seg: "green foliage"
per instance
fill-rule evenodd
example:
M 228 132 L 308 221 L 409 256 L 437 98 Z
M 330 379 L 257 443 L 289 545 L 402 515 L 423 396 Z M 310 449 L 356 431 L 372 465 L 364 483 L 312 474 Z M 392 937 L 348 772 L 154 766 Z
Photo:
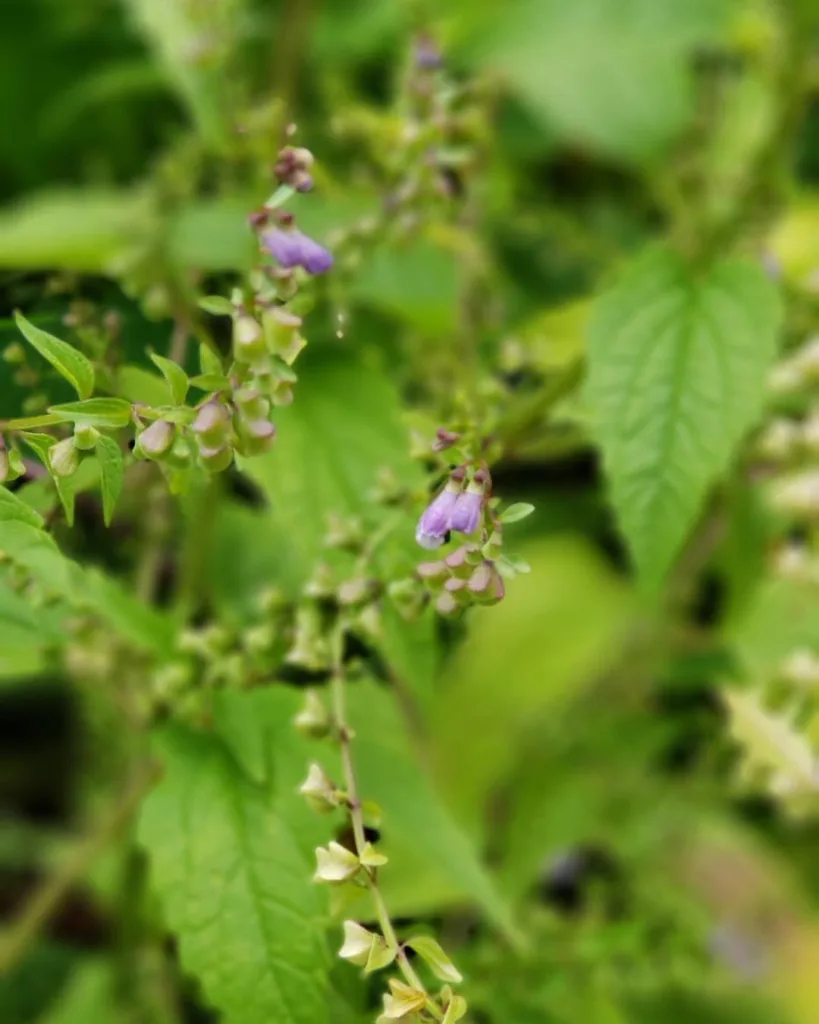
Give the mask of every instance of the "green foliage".
M 123 458 L 118 444 L 113 438 L 102 436 L 97 439 L 95 450 L 100 467 L 100 472 L 103 508 L 104 519 L 106 526 L 110 524 L 116 504 L 122 490 L 124 479 L 124 471 Z
M 612 289 L 600 297 L 589 333 L 589 371 L 587 395 L 618 518 L 642 578 L 650 588 L 659 585 L 702 507 L 708 488 L 724 472 L 739 441 L 761 413 L 766 376 L 773 360 L 781 314 L 776 294 L 760 269 L 742 262 L 722 262 L 704 270 L 691 270 L 673 251 L 659 249 L 639 259 Z
M 70 382 L 81 399 L 87 399 L 93 390 L 95 377 L 93 365 L 75 348 L 35 326 L 18 312 L 14 314 L 16 323 L 28 342 L 55 368 L 60 375 Z

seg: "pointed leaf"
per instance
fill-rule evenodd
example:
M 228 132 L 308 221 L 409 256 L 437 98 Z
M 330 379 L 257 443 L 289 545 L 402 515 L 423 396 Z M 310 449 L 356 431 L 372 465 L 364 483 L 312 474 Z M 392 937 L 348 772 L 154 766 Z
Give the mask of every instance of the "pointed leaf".
M 118 429 L 125 426 L 131 421 L 132 405 L 124 399 L 99 397 L 73 403 L 66 403 L 50 407 L 49 412 L 60 417 L 63 421 L 100 428 Z
M 408 940 L 405 944 L 414 950 L 427 964 L 439 980 L 453 984 L 459 983 L 463 980 L 461 975 L 438 942 L 430 936 L 416 936 Z
M 201 344 L 199 349 L 200 367 L 202 375 L 210 375 L 223 376 L 224 373 L 220 358 L 207 345 Z
M 656 586 L 664 576 L 701 507 L 709 487 L 726 468 L 736 446 L 762 408 L 767 373 L 774 355 L 781 312 L 776 290 L 762 270 L 749 262 L 725 261 L 694 274 L 672 250 L 655 249 L 636 262 L 617 285 L 599 299 L 590 329 L 588 352 L 588 395 L 596 439 L 602 450 L 614 507 L 637 567 L 647 585 Z
M 8 489 L 0 485 L 0 522 L 11 520 L 18 520 L 35 527 L 42 527 L 44 522 L 42 516 Z
M 96 451 L 100 469 L 104 521 L 106 526 L 110 524 L 116 503 L 122 490 L 124 478 L 124 465 L 122 453 L 118 444 L 113 438 L 102 436 L 97 440 Z
M 250 782 L 219 740 L 176 727 L 165 730 L 156 737 L 165 765 L 165 778 L 144 804 L 139 836 L 151 855 L 152 880 L 163 905 L 168 922 L 178 937 L 182 966 L 200 979 L 206 998 L 221 1011 L 226 1024 L 310 1024 L 327 1019 L 325 987 L 330 962 L 324 945 L 323 891 L 310 882 L 311 865 L 297 830 L 304 814 L 310 814 L 292 790 L 280 785 L 263 787 Z M 286 775 L 304 769 L 302 764 L 284 766 Z M 272 758 L 286 756 L 277 749 L 270 751 Z M 276 780 L 280 767 L 278 762 L 270 778 Z
M 80 352 L 72 346 L 35 326 L 21 314 L 15 311 L 14 317 L 17 325 L 27 340 L 75 389 L 81 399 L 88 398 L 93 391 L 95 375 L 93 364 Z
M 230 300 L 223 296 L 215 295 L 210 296 L 202 296 L 197 301 L 198 306 L 207 312 L 213 315 L 233 315 L 234 311 L 234 307 Z
M 59 477 L 51 473 L 49 454 L 50 448 L 56 443 L 56 439 L 49 435 L 32 432 L 25 432 L 21 434 L 22 440 L 35 452 L 49 473 L 54 484 L 57 494 L 64 509 L 68 525 L 73 527 L 74 517 L 75 491 L 71 478 Z
M 172 360 L 152 352 L 150 358 L 162 373 L 169 386 L 173 403 L 180 406 L 184 403 L 188 388 L 188 378 L 183 368 Z
M 535 509 L 534 505 L 527 503 L 515 503 L 506 508 L 500 516 L 501 522 L 505 524 L 515 523 L 524 519 L 530 515 Z

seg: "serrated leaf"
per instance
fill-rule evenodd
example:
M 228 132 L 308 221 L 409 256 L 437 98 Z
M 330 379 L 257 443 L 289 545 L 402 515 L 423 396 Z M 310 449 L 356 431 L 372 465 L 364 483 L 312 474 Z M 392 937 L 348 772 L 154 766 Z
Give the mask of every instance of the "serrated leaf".
M 35 326 L 18 312 L 14 312 L 15 322 L 26 339 L 74 388 L 81 399 L 87 399 L 93 391 L 95 375 L 93 364 L 80 352 L 72 346 Z
M 207 312 L 213 315 L 233 315 L 234 311 L 234 307 L 230 300 L 223 296 L 215 295 L 210 296 L 202 296 L 197 301 L 197 305 Z
M 132 409 L 131 404 L 124 399 L 99 397 L 78 402 L 56 405 L 49 408 L 50 413 L 58 416 L 66 422 L 102 428 L 117 429 L 125 426 L 131 421 Z
M 293 809 L 294 791 L 286 792 L 277 782 L 266 787 L 252 784 L 216 737 L 197 735 L 177 727 L 163 730 L 156 739 L 165 767 L 164 779 L 144 804 L 138 835 L 151 855 L 151 877 L 171 928 L 177 933 L 182 966 L 200 979 L 207 1000 L 221 1011 L 226 1024 L 311 1024 L 326 1019 L 326 984 L 330 963 L 324 943 L 323 894 L 310 880 L 313 859 L 294 830 L 307 808 Z M 286 756 L 274 748 L 270 757 Z
M 112 437 L 100 436 L 97 441 L 96 448 L 96 453 L 100 468 L 101 486 L 104 522 L 106 526 L 110 525 L 116 503 L 122 490 L 124 478 L 124 465 L 122 453 L 118 444 Z
M 534 505 L 527 503 L 516 503 L 507 507 L 500 516 L 500 521 L 505 524 L 515 523 L 528 517 L 535 509 Z
M 725 260 L 697 273 L 690 271 L 680 257 L 668 249 L 655 249 L 636 262 L 617 285 L 598 299 L 589 334 L 587 398 L 590 404 L 595 437 L 601 449 L 614 507 L 638 570 L 647 587 L 659 585 L 702 506 L 708 488 L 726 468 L 736 446 L 762 408 L 767 374 L 774 356 L 781 313 L 777 292 L 763 271 L 752 263 Z
M 11 520 L 18 520 L 34 527 L 42 527 L 44 522 L 42 516 L 8 489 L 0 485 L 0 522 Z
M 462 981 L 462 976 L 438 942 L 430 936 L 416 936 L 407 940 L 405 944 L 411 948 L 426 962 L 437 978 L 445 982 L 456 984 Z
M 173 403 L 180 406 L 184 403 L 188 388 L 188 377 L 182 367 L 172 360 L 152 352 L 150 358 L 162 373 L 169 386 Z

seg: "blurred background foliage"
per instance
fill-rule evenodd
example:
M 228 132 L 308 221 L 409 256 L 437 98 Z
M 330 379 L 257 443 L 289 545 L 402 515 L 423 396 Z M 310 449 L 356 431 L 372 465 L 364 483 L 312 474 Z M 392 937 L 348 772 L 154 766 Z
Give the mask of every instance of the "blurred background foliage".
M 328 513 L 369 517 L 380 470 L 418 491 L 424 478 L 409 453 L 411 431 L 430 437 L 464 369 L 459 352 L 476 290 L 482 383 L 497 412 L 502 450 L 493 472 L 496 492 L 537 505 L 514 539 L 531 566 L 497 607 L 473 611 L 465 624 L 422 622 L 387 629 L 387 674 L 360 682 L 352 695 L 360 789 L 384 808 L 385 896 L 395 918 L 434 929 L 462 970 L 475 1022 L 813 1024 L 819 1013 L 818 829 L 810 814 L 795 818 L 772 796 L 741 788 L 720 687 L 731 677 L 760 681 L 792 650 L 818 641 L 817 593 L 765 576 L 772 541 L 783 533 L 747 474 L 735 474 L 720 495 L 720 529 L 693 558 L 682 586 L 648 603 L 637 591 L 608 508 L 579 393 L 589 301 L 629 256 L 658 235 L 695 236 L 705 211 L 739 211 L 757 256 L 761 237 L 791 298 L 786 344 L 819 330 L 819 114 L 814 3 L 790 0 L 444 0 L 432 5 L 373 0 L 5 0 L 0 22 L 0 345 L 18 342 L 11 311 L 88 346 L 88 316 L 117 313 L 115 393 L 148 402 L 163 385 L 146 353 L 168 353 L 175 307 L 194 293 L 223 291 L 255 258 L 245 218 L 271 191 L 270 168 L 290 120 L 318 159 L 316 192 L 293 201 L 302 227 L 329 243 L 383 207 L 402 119 L 400 88 L 415 30 L 430 27 L 457 82 L 477 82 L 471 138 L 479 140 L 474 212 L 465 223 L 436 218 L 367 247 L 333 273 L 309 322 L 310 348 L 293 407 L 280 411 L 275 451 L 166 504 L 163 484 L 133 467 L 112 529 L 103 530 L 95 475 L 81 481 L 76 523 L 67 526 L 45 481 L 27 481 L 19 493 L 48 516 L 67 563 L 50 546 L 18 547 L 13 525 L 0 520 L 0 548 L 20 547 L 0 589 L 0 933 L 19 944 L 21 915 L 54 881 L 71 883 L 0 973 L 1 1024 L 278 1020 L 243 1006 L 255 988 L 242 944 L 255 942 L 251 923 L 217 918 L 231 883 L 207 877 L 209 847 L 250 784 L 260 787 L 299 850 L 326 841 L 326 829 L 290 805 L 312 748 L 288 730 L 302 683 L 217 695 L 215 739 L 158 735 L 166 776 L 135 827 L 121 785 L 141 743 L 142 678 L 173 661 L 176 631 L 192 621 L 242 636 L 259 621 L 259 597 L 272 583 L 296 595 L 319 559 Z M 291 1020 L 360 1022 L 374 1017 L 378 991 L 318 950 L 330 998 Z M 68 397 L 58 377 L 13 357 L 0 366 L 3 419 Z M 210 986 L 186 937 L 213 911 L 221 956 L 247 989 Z M 799 66 L 798 112 L 771 148 L 789 70 Z M 9 576 L 19 568 L 58 599 L 38 608 L 20 601 Z M 189 776 L 215 778 L 179 839 Z M 389 554 L 405 571 L 413 566 L 412 524 Z M 95 820 L 114 803 L 123 813 L 99 850 Z M 187 871 L 201 871 L 201 912 L 180 896 Z M 338 937 L 318 892 L 300 910 Z M 769 147 L 783 160 L 756 178 L 756 155 Z

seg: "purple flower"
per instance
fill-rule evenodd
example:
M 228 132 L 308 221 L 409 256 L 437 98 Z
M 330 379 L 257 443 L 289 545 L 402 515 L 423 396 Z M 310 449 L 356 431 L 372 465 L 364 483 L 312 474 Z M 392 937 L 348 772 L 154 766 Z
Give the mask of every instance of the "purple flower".
M 282 267 L 289 268 L 301 266 L 311 274 L 316 275 L 326 272 L 333 264 L 332 253 L 296 228 L 273 228 L 264 232 L 261 237 L 262 246 Z
M 450 516 L 460 496 L 462 480 L 456 473 L 451 476 L 445 487 L 430 503 L 420 518 L 416 531 L 416 541 L 421 547 L 431 550 L 439 547 L 443 544 L 445 536 L 450 528 Z
M 440 69 L 443 65 L 443 57 L 440 51 L 430 36 L 423 34 L 416 39 L 414 50 L 414 60 L 416 68 L 426 71 L 431 71 Z
M 478 528 L 481 518 L 484 496 L 483 480 L 478 480 L 477 473 L 476 478 L 470 483 L 465 492 L 459 495 L 451 512 L 449 522 L 449 529 L 470 535 Z

